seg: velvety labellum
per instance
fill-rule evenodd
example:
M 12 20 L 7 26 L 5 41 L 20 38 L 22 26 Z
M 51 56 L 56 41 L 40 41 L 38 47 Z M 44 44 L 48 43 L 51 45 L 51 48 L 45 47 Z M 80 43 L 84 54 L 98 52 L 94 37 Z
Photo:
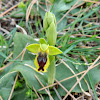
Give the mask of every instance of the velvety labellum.
M 47 54 L 45 53 L 41 54 L 43 53 L 39 52 L 37 59 L 39 66 L 38 72 L 39 71 L 41 70 L 44 71 L 44 67 L 47 61 Z

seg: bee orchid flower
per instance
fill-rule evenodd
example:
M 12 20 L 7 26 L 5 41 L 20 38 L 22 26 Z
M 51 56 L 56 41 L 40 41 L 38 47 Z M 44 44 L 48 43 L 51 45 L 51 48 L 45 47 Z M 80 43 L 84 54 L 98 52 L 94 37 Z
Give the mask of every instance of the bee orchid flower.
M 62 51 L 58 49 L 58 48 L 53 46 L 49 46 L 45 41 L 44 39 L 40 39 L 40 44 L 31 44 L 26 47 L 26 49 L 30 51 L 35 54 L 36 54 L 36 56 L 34 62 L 35 65 L 37 69 L 35 70 L 38 72 L 42 71 L 40 72 L 46 72 L 48 67 L 49 67 L 50 62 L 49 61 L 49 55 L 55 55 L 63 53 L 62 52 Z

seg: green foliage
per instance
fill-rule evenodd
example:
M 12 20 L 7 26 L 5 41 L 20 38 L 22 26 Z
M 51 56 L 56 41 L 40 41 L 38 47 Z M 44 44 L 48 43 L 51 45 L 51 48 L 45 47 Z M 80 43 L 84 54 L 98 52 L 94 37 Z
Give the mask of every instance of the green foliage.
M 22 33 L 16 33 L 14 37 L 14 44 L 15 42 L 14 49 L 14 58 L 17 57 L 28 44 L 26 43 L 32 44 L 33 43 L 37 43 L 33 38 L 27 35 L 23 35 Z M 25 61 L 27 59 L 28 61 L 31 57 L 32 58 L 34 57 L 32 55 L 28 53 L 28 52 L 27 50 L 24 56 Z M 21 58 L 20 56 L 19 59 Z
M 41 86 L 35 77 L 35 75 L 38 76 L 39 79 L 40 79 L 41 82 L 44 84 L 45 87 L 47 82 L 47 75 L 46 74 L 42 75 L 39 73 L 33 70 L 32 68 L 26 65 L 28 64 L 31 65 L 31 66 L 36 67 L 34 66 L 33 58 L 31 56 L 29 56 L 30 55 L 29 53 L 26 53 L 26 56 L 23 58 L 26 59 L 26 60 L 23 61 L 23 62 L 20 63 L 20 62 L 18 63 L 15 62 L 15 64 L 13 65 L 13 68 L 11 67 L 11 71 L 10 72 L 17 71 L 20 72 L 25 80 L 25 82 L 26 82 L 27 86 L 29 86 L 31 89 L 33 85 L 38 92 L 38 89 L 43 88 Z M 72 72 L 64 64 L 61 64 L 57 66 L 57 70 L 56 70 L 56 78 L 59 81 L 65 78 L 69 77 L 73 75 Z M 24 48 L 26 42 L 27 42 L 27 39 L 29 39 L 29 36 L 28 35 L 24 35 L 20 33 L 16 33 L 16 35 L 15 36 L 16 38 L 14 38 L 15 40 L 14 40 L 15 42 L 14 43 L 15 43 L 15 48 L 18 48 L 20 46 L 20 50 L 19 51 L 17 50 L 18 52 L 15 52 L 15 54 L 14 55 L 18 55 L 18 52 L 21 52 L 23 47 Z M 93 69 L 90 72 L 93 77 L 92 78 L 94 83 L 96 84 L 98 81 L 100 81 L 99 79 L 99 73 L 100 73 L 99 66 L 94 69 Z M 61 83 L 64 85 L 64 87 L 66 87 L 69 90 L 74 84 L 76 82 L 76 78 L 72 78 L 73 79 L 68 80 Z M 2 88 L 3 89 L 3 86 L 5 87 L 5 85 L 4 85 L 5 81 L 7 81 L 8 84 L 8 80 L 9 80 L 9 82 L 13 82 L 9 80 L 9 78 L 11 79 L 12 74 L 15 74 L 15 73 L 13 73 L 11 74 L 9 73 L 8 75 L 5 75 L 5 77 L 3 78 L 4 79 L 4 84 L 3 81 L 0 80 L 1 85 L 3 85 L 3 86 L 0 86 L 0 88 Z M 75 73 L 78 73 L 78 71 L 76 69 L 77 64 L 76 65 L 71 63 L 71 62 L 66 62 L 71 67 Z M 63 91 L 63 89 L 60 87 L 57 89 L 59 92 L 61 96 L 64 96 L 65 95 L 65 91 Z M 85 91 L 88 90 L 87 85 L 85 82 L 84 79 L 81 82 L 82 83 L 82 86 L 84 88 Z M 80 65 L 78 67 L 79 73 L 80 72 L 85 70 L 86 66 Z M 81 92 L 81 90 L 80 87 L 78 85 L 75 87 L 75 89 L 73 89 L 73 92 Z M 3 97 L 3 91 L 6 91 L 7 92 L 8 90 L 6 90 L 5 89 L 0 92 L 2 93 L 2 97 Z M 24 44 L 22 44 L 21 45 L 19 44 L 22 41 L 22 37 L 24 42 L 21 43 L 24 43 Z M 42 94 L 46 93 L 44 91 L 41 91 Z M 88 81 L 88 79 L 86 75 L 85 79 Z M 32 41 L 31 39 L 30 40 L 28 40 L 29 43 Z M 9 83 L 8 87 L 9 85 L 12 86 L 11 83 Z M 9 94 L 11 89 L 9 90 Z M 5 98 L 8 98 L 8 97 L 5 97 Z M 29 58 L 27 59 L 27 57 Z M 10 76 L 8 76 L 9 74 Z M 30 60 L 27 60 L 30 59 Z M 6 99 L 3 99 L 6 100 Z M 26 39 L 26 38 L 28 38 Z M 68 73 L 66 74 L 66 73 Z M 21 38 L 21 39 L 20 38 Z M 17 44 L 18 44 L 18 45 Z M 23 46 L 24 45 L 24 46 Z M 17 47 L 18 46 L 18 47 Z M 16 50 L 16 49 L 15 49 Z M 17 54 L 16 53 L 17 53 Z M 26 57 L 26 58 L 25 57 Z M 95 72 L 96 72 L 96 73 Z M 95 73 L 95 74 L 94 74 Z M 6 77 L 7 76 L 7 77 Z M 8 78 L 9 77 L 9 78 Z M 53 95 L 53 94 L 52 94 Z M 8 95 L 9 96 L 9 95 Z
M 16 74 L 16 72 L 11 72 L 5 75 L 1 78 L 0 79 L 0 96 L 4 99 L 2 100 L 7 100 L 10 94 L 12 87 L 12 85 L 14 81 L 14 77 Z
M 89 66 L 93 63 L 100 53 L 100 38 L 99 40 L 100 27 L 96 21 L 95 17 L 98 18 L 100 17 L 98 11 L 99 13 L 100 6 L 93 7 L 93 8 L 88 11 L 86 10 L 88 6 L 90 6 L 94 4 L 92 3 L 86 3 L 86 5 L 80 6 L 78 8 L 74 9 L 66 15 L 66 16 L 60 23 L 59 21 L 65 14 L 66 12 L 70 10 L 73 5 L 78 1 L 76 0 L 50 0 L 52 3 L 49 8 L 51 13 L 49 13 L 45 15 L 45 11 L 41 9 L 40 4 L 45 9 L 46 9 L 46 5 L 42 5 L 39 1 L 39 7 L 38 4 L 34 4 L 27 28 L 26 30 L 26 24 L 24 19 L 25 17 L 27 8 L 31 0 L 24 4 L 22 1 L 19 5 L 15 10 L 11 11 L 8 16 L 4 16 L 3 18 L 7 18 L 14 17 L 17 21 L 21 19 L 20 23 L 18 22 L 20 26 L 24 27 L 28 34 L 29 35 L 25 35 L 19 32 L 16 32 L 16 28 L 8 34 L 4 35 L 2 31 L 0 31 L 0 63 L 1 67 L 3 67 L 10 62 L 13 61 L 13 64 L 10 65 L 3 70 L 0 69 L 0 95 L 3 99 L 4 100 L 8 100 L 16 76 L 19 71 L 19 76 L 16 83 L 13 94 L 11 99 L 14 100 L 32 100 L 37 99 L 37 96 L 33 89 L 33 86 L 37 92 L 43 96 L 44 100 L 48 100 L 50 99 L 48 95 L 45 90 L 39 91 L 39 89 L 43 88 L 36 78 L 36 75 L 45 87 L 46 86 L 50 83 L 50 84 L 54 82 L 54 77 L 59 81 L 60 81 L 74 75 L 71 71 L 67 66 L 69 66 L 75 73 L 76 74 L 81 72 L 87 70 L 88 66 Z M 48 74 L 52 75 L 51 74 L 51 72 L 46 73 L 42 73 L 36 72 L 34 62 L 35 55 L 30 52 L 37 53 L 39 48 L 40 48 L 44 51 L 48 49 L 49 51 L 49 57 L 51 65 L 50 66 L 47 71 L 51 70 L 53 74 L 55 70 L 57 72 L 54 74 L 50 77 L 51 81 L 49 83 L 48 80 Z M 96 99 L 96 95 L 95 86 L 99 81 L 100 83 L 100 65 L 99 65 L 94 68 L 90 70 L 80 82 L 82 87 L 84 91 L 88 91 L 89 89 L 87 85 L 88 82 L 88 84 L 93 91 Z M 66 89 L 70 90 L 77 81 L 76 77 L 74 77 L 69 79 L 62 82 L 61 83 Z M 65 96 L 66 92 L 58 85 L 57 91 L 61 97 Z M 54 100 L 58 100 L 59 99 L 57 95 L 53 89 L 51 90 L 49 89 L 50 93 L 54 99 Z M 74 92 L 82 93 L 79 84 L 71 91 Z M 28 50 L 26 50 L 23 59 L 21 61 L 22 55 L 19 58 L 18 55 L 24 50 L 25 50 L 25 46 Z M 86 58 L 88 63 L 85 63 L 82 58 L 83 55 Z M 56 42 L 56 47 L 52 46 L 50 42 L 54 42 L 53 45 L 55 45 L 55 40 Z M 41 39 L 39 41 L 35 41 L 36 36 Z M 14 54 L 9 59 L 8 56 L 12 53 Z M 52 70 L 52 68 L 56 63 L 56 68 Z M 57 42 L 55 38 L 57 34 L 58 30 L 58 35 L 57 40 Z M 43 25 L 42 27 L 42 23 L 41 18 L 44 19 Z M 46 34 L 48 38 L 48 43 L 46 41 Z M 79 78 L 83 75 L 81 74 L 77 76 Z M 78 4 L 82 3 L 84 1 L 80 1 Z M 6 62 L 3 61 L 7 58 L 8 58 Z M 45 3 L 45 0 L 41 0 L 41 1 Z M 18 60 L 14 60 L 17 56 Z M 62 59 L 65 63 L 61 62 Z M 39 10 L 37 12 L 38 6 Z M 3 19 L 1 18 L 0 18 L 1 21 Z M 56 55 L 56 57 L 54 56 L 52 55 Z M 54 75 L 55 75 L 53 78 L 52 76 Z M 98 62 L 96 63 L 99 63 L 99 59 Z M 29 22 L 32 21 L 32 23 Z M 48 45 L 49 42 L 50 45 Z M 99 0 L 94 0 L 97 1 Z M 91 19 L 93 20 L 88 20 Z M 57 25 L 55 24 L 58 23 Z M 44 30 L 43 28 L 44 25 Z M 50 33 L 49 35 L 47 34 Z M 50 36 L 52 35 L 53 37 Z M 13 43 L 14 40 L 14 45 Z M 60 54 L 62 55 L 57 55 Z M 57 27 L 57 31 L 56 30 Z
M 45 16 L 44 17 L 43 23 L 43 27 L 46 33 L 46 35 L 48 42 L 49 45 L 55 45 L 56 44 L 57 32 L 56 28 L 57 28 L 56 22 L 56 18 L 55 18 L 54 14 L 53 14 L 50 12 L 46 12 Z
M 20 8 L 26 9 L 25 8 L 25 4 L 23 2 L 22 0 L 18 6 Z

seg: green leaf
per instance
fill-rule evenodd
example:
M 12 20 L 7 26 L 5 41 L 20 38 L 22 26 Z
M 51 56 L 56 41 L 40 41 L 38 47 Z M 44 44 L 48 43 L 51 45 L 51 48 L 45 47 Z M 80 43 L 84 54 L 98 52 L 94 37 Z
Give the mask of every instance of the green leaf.
M 36 90 L 36 91 L 41 88 L 42 88 L 42 87 L 35 77 L 35 75 L 39 78 L 42 83 L 42 85 L 43 83 L 45 87 L 47 82 L 47 77 L 44 72 L 44 74 L 41 74 L 37 72 L 34 70 L 33 69 L 35 67 L 34 62 L 33 60 L 25 60 L 27 61 L 24 60 L 23 62 L 19 63 L 12 67 L 14 68 L 11 69 L 11 73 L 12 71 L 16 71 L 20 72 L 25 80 L 26 84 L 31 88 L 34 86 Z M 33 68 L 32 68 L 26 65 L 29 65 L 33 67 Z M 41 93 L 46 93 L 43 91 L 41 91 Z
M 54 23 L 55 22 L 52 22 L 46 31 L 46 34 L 49 45 L 55 45 L 56 43 L 57 34 L 56 27 Z
M 0 96 L 1 96 L 3 100 L 8 100 L 8 98 L 10 94 L 12 87 L 12 86 L 14 82 L 14 78 L 16 74 L 16 72 L 12 72 L 5 74 L 0 80 Z
M 63 52 L 59 49 L 53 46 L 50 46 L 48 47 L 49 51 L 49 55 L 57 55 L 62 53 Z
M 27 46 L 26 49 L 34 53 L 38 53 L 40 46 L 40 44 L 31 44 Z
M 60 64 L 56 67 L 56 78 L 58 81 L 62 80 L 71 76 L 73 76 L 72 72 L 66 67 L 68 66 L 66 66 L 62 63 Z M 95 85 L 96 84 L 100 81 L 99 73 L 100 75 L 100 65 L 99 65 L 94 68 L 90 70 L 90 73 L 92 77 L 92 79 Z M 86 66 L 82 65 L 72 64 L 72 63 L 68 61 L 66 62 L 65 62 L 76 74 L 85 70 L 86 70 L 87 64 Z M 72 87 L 76 82 L 77 81 L 75 77 L 73 78 L 71 78 L 65 81 L 61 82 L 61 83 L 66 89 L 70 90 Z M 88 77 L 86 74 L 85 77 L 80 81 L 83 89 L 86 91 L 88 90 L 88 89 L 87 85 L 85 81 L 86 79 L 90 87 L 90 81 L 89 83 Z M 80 87 L 79 86 L 78 84 L 72 91 L 72 92 L 76 92 L 80 93 L 81 91 Z M 67 93 L 60 87 L 58 89 L 59 94 L 63 96 Z M 78 75 L 79 79 L 81 76 L 82 75 Z
M 60 64 L 56 67 L 56 78 L 58 81 L 62 80 L 71 76 L 73 76 L 73 73 L 69 70 L 71 69 L 66 68 L 68 67 L 66 66 L 62 63 Z M 69 78 L 71 79 L 61 82 L 61 84 L 68 90 L 70 90 L 77 81 L 75 76 L 74 78 Z M 75 67 L 76 67 L 76 65 L 71 63 L 67 61 L 68 62 L 65 62 L 76 74 L 80 72 L 78 71 Z M 87 84 L 85 82 L 83 78 L 81 81 L 82 88 L 86 91 L 88 90 Z M 58 89 L 59 94 L 63 96 L 67 94 L 66 93 L 60 86 Z M 73 92 L 78 92 L 78 93 L 82 92 L 78 84 L 72 91 Z M 79 67 L 81 73 L 81 71 L 84 71 L 86 66 L 80 65 Z M 87 80 L 88 80 L 87 74 L 84 78 Z M 77 76 L 80 78 L 81 75 Z
M 48 45 L 44 44 L 40 44 L 40 48 L 44 51 L 46 51 L 48 47 Z
M 9 94 L 10 96 L 11 88 L 7 88 L 3 87 L 4 88 L 0 89 L 0 96 L 1 96 L 3 100 L 8 100 Z M 0 100 L 1 100 L 1 99 L 0 98 Z
M 13 95 L 12 100 L 26 100 L 26 93 L 28 89 L 27 88 L 27 87 L 21 89 L 18 89 L 16 92 L 15 89 Z
M 25 7 L 25 5 L 22 0 L 18 6 L 19 8 L 23 8 L 24 10 Z
M 0 55 L 5 58 L 7 58 L 7 57 L 4 53 L 0 51 Z
M 90 70 L 90 73 L 94 84 L 97 84 L 100 80 L 100 76 L 99 78 L 100 74 L 100 65 L 99 65 L 94 68 Z
M 3 36 L 1 34 L 1 47 L 3 47 Z
M 44 38 L 40 38 L 39 43 L 42 44 L 47 44 L 46 40 Z
M 28 44 L 26 43 L 31 44 L 36 43 L 38 42 L 34 40 L 31 36 L 23 34 L 19 32 L 17 32 L 14 37 L 14 57 L 12 58 L 16 58 L 22 51 L 26 46 Z M 35 57 L 31 54 L 30 54 L 28 50 L 26 50 L 23 60 L 29 60 L 34 58 Z M 18 60 L 21 59 L 21 55 L 18 59 Z

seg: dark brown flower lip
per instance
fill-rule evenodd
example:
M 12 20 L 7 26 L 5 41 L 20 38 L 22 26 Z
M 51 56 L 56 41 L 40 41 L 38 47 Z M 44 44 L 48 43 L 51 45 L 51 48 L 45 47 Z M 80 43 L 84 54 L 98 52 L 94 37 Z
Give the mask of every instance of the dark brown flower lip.
M 43 53 L 39 52 L 38 55 L 37 59 L 39 67 L 38 70 L 39 72 L 40 70 L 44 71 L 44 67 L 47 62 L 47 53 L 45 52 Z

